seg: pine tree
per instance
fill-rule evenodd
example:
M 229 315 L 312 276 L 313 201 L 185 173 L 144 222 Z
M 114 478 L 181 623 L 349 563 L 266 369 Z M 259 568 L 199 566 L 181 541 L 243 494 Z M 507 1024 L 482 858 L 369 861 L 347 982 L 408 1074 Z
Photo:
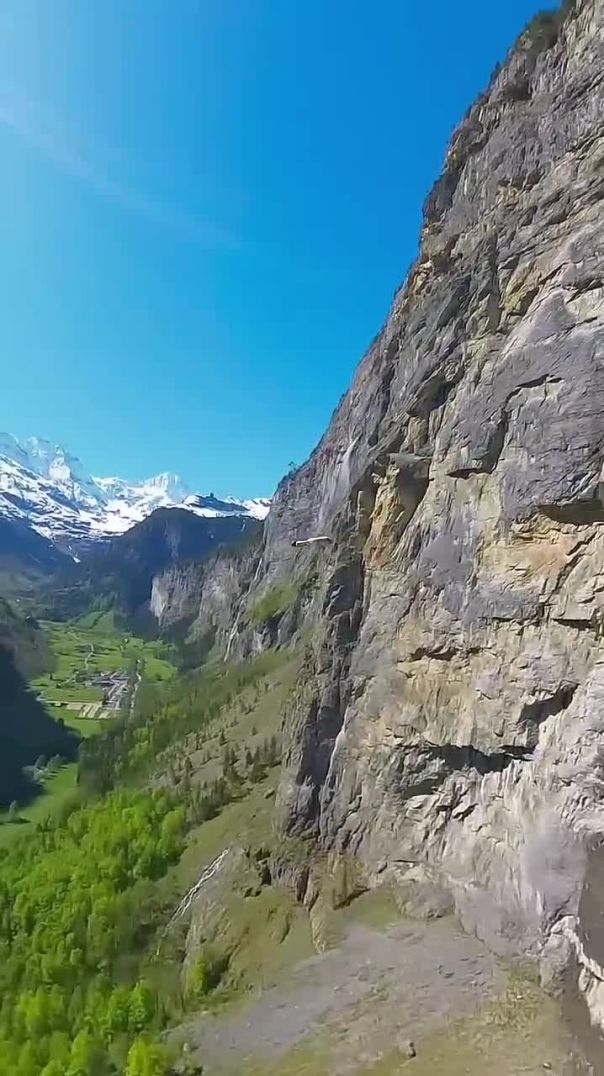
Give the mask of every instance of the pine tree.
M 267 761 L 269 766 L 272 767 L 276 766 L 280 761 L 280 751 L 276 735 L 273 734 L 270 739 L 268 747 Z
M 158 1044 L 149 1043 L 139 1037 L 131 1046 L 128 1054 L 124 1076 L 167 1076 L 170 1070 L 170 1062 L 168 1052 Z
M 264 780 L 266 776 L 266 770 L 263 761 L 261 747 L 257 747 L 253 753 L 252 764 L 250 772 L 250 780 L 254 783 L 258 783 Z
M 129 1026 L 131 1030 L 138 1032 L 149 1026 L 152 1021 L 155 1014 L 155 1003 L 153 994 L 148 984 L 141 980 L 135 986 L 131 991 L 129 1005 Z
M 70 1062 L 66 1072 L 66 1076 L 109 1076 L 111 1070 L 106 1053 L 100 1040 L 87 1031 L 81 1031 L 76 1036 L 72 1045 Z

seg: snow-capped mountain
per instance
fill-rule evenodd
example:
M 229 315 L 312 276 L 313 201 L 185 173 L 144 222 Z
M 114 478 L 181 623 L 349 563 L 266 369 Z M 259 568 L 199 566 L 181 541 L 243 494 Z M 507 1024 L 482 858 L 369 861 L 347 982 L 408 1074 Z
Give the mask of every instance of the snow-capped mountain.
M 270 501 L 265 498 L 241 501 L 234 498 L 219 499 L 212 493 L 206 496 L 193 494 L 178 475 L 166 472 L 139 483 L 129 483 L 118 477 L 94 477 L 87 473 L 79 459 L 65 451 L 62 447 L 36 437 L 20 441 L 10 434 L 0 433 L 0 518 L 23 521 L 61 548 L 77 555 L 78 549 L 124 532 L 161 507 L 182 507 L 200 516 L 211 517 L 237 515 L 263 519 L 269 511 Z
M 240 501 L 233 498 L 219 499 L 213 493 L 202 495 L 193 494 L 178 475 L 167 472 L 150 478 L 138 484 L 130 484 L 117 477 L 103 478 L 98 476 L 94 480 L 105 496 L 104 526 L 108 534 L 121 533 L 148 516 L 156 509 L 162 507 L 183 507 L 200 516 L 209 517 L 236 515 L 248 516 L 262 520 L 268 513 L 271 502 L 267 499 L 261 499 Z

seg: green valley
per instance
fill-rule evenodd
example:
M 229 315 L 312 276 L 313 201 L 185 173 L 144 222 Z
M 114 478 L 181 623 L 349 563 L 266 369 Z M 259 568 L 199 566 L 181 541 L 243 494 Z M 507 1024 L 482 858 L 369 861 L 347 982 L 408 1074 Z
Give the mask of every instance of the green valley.
M 13 433 L 0 430 L 0 1076 L 544 1076 L 604 1076 L 604 0 L 552 0 L 553 10 L 537 11 L 537 2 L 336 4 L 8 0 L 1 8 L 3 182 L 3 405 Z M 352 377 L 351 348 L 370 341 Z
M 38 674 L 29 682 L 28 705 L 37 707 L 47 724 L 54 718 L 58 731 L 72 736 L 72 743 L 98 735 L 111 722 L 130 709 L 138 682 L 160 683 L 170 680 L 176 672 L 169 648 L 155 641 L 143 641 L 116 628 L 112 615 L 95 613 L 77 622 L 36 622 L 34 636 L 43 657 L 32 670 Z M 59 745 L 50 757 L 40 753 L 25 769 L 27 781 L 10 805 L 0 812 L 0 848 L 26 833 L 32 824 L 57 815 L 78 798 L 78 769 L 73 746 L 68 754 L 62 754 Z M 20 628 L 20 641 L 24 631 Z
M 52 670 L 31 682 L 48 706 L 85 718 L 106 718 L 120 707 L 108 699 L 112 682 L 125 683 L 128 678 L 135 678 L 138 666 L 148 682 L 169 680 L 176 671 L 168 647 L 155 641 L 144 641 L 115 627 L 112 615 L 95 613 L 73 622 L 41 622 L 46 633 L 54 660 Z

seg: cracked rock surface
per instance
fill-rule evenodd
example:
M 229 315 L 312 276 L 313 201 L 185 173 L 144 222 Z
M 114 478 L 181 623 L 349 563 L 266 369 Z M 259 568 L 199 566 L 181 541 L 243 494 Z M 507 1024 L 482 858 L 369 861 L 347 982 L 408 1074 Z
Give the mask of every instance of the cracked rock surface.
M 416 901 L 451 900 L 465 925 L 502 953 L 541 955 L 545 979 L 558 961 L 577 963 L 594 1020 L 604 1022 L 604 948 L 595 923 L 604 902 L 591 888 L 604 835 L 604 129 L 604 5 L 602 0 L 579 0 L 562 18 L 531 25 L 453 135 L 441 177 L 427 199 L 419 257 L 318 447 L 305 465 L 282 481 L 269 516 L 262 547 L 236 594 L 228 616 L 218 617 L 218 631 L 239 656 L 310 626 L 313 643 L 297 705 L 285 718 L 289 742 L 279 802 L 282 825 L 287 832 L 314 835 L 326 849 L 356 854 L 370 879 L 386 872 Z M 291 579 L 313 583 L 264 639 L 251 634 L 242 610 L 272 587 Z M 291 541 L 327 532 L 330 544 L 292 549 Z M 204 594 L 195 615 L 204 619 Z
M 600 0 L 581 0 L 546 47 L 528 30 L 453 137 L 442 176 L 427 201 L 419 258 L 320 445 L 304 468 L 283 483 L 269 520 L 264 552 L 265 572 L 279 576 L 291 533 L 329 527 L 337 542 L 312 562 L 324 584 L 317 606 L 317 634 L 308 696 L 290 723 L 290 750 L 280 798 L 285 828 L 316 833 L 325 846 L 357 854 L 369 874 L 385 868 L 410 892 L 449 892 L 464 923 L 503 953 L 545 952 L 564 936 L 583 969 L 584 985 L 604 1018 L 597 980 L 604 953 L 581 929 L 585 882 L 604 832 L 604 648 L 604 506 L 601 479 L 604 456 L 604 90 L 604 7 Z

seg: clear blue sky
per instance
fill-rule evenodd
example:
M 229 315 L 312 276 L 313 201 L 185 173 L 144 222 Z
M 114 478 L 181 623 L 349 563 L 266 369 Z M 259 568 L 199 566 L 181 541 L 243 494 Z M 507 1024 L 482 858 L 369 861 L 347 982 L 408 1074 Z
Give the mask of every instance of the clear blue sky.
M 539 3 L 532 0 L 487 4 L 480 0 L 127 0 L 3 0 L 0 13 L 0 279 L 1 429 L 53 438 L 77 453 L 92 472 L 138 478 L 159 470 L 178 470 L 196 488 L 246 496 L 270 493 L 291 460 L 301 463 L 317 441 L 416 252 L 422 200 L 439 171 L 450 132 Z

